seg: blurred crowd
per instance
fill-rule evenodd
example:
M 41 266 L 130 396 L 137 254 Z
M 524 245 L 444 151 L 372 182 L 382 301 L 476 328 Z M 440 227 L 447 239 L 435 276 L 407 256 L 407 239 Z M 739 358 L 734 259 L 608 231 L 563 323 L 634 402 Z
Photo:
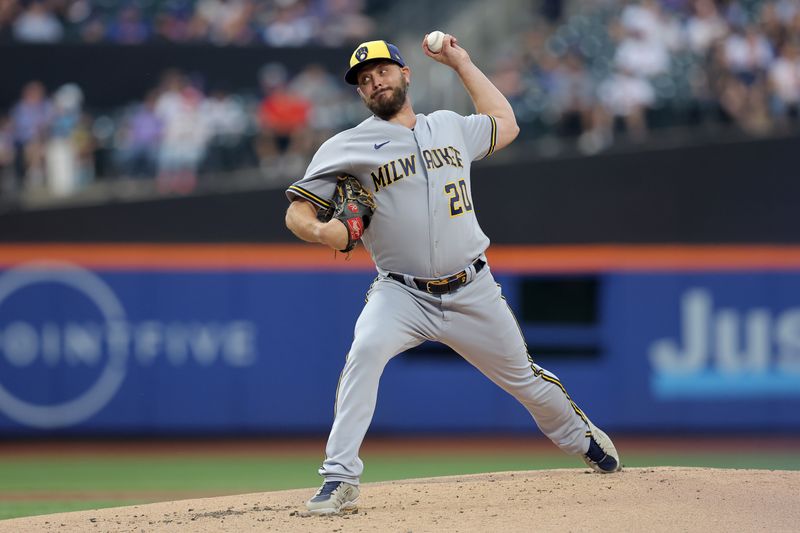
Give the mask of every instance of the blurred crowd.
M 212 43 L 218 45 L 245 45 L 264 44 L 277 47 L 316 44 L 326 46 L 337 46 L 346 43 L 363 41 L 373 31 L 374 21 L 365 13 L 363 0 L 82 0 L 0 0 L 0 41 L 14 41 L 24 43 L 57 43 L 61 42 L 104 43 L 133 45 L 151 42 L 182 43 Z
M 221 86 L 204 87 L 203 79 L 175 70 L 164 72 L 160 81 L 142 100 L 112 113 L 93 116 L 84 109 L 82 91 L 78 85 L 67 84 L 48 94 L 40 81 L 29 82 L 7 115 L 0 114 L 0 196 L 10 197 L 24 191 L 42 191 L 54 196 L 70 195 L 96 180 L 110 178 L 122 182 L 148 181 L 155 183 L 160 193 L 184 194 L 195 190 L 199 179 L 209 176 L 228 175 L 242 169 L 257 170 L 266 181 L 301 174 L 313 152 L 331 135 L 364 116 L 353 94 L 320 65 L 311 64 L 292 77 L 282 64 L 271 63 L 264 66 L 257 75 L 260 92 L 234 93 Z
M 489 74 L 514 107 L 524 135 L 541 141 L 561 137 L 587 153 L 597 153 L 623 141 L 643 142 L 656 130 L 677 131 L 685 139 L 704 129 L 715 135 L 722 127 L 754 134 L 800 131 L 800 0 L 588 0 L 572 3 L 567 10 L 559 1 L 536 5 L 557 6 L 497 55 Z M 292 73 L 279 63 L 269 63 L 253 74 L 253 89 L 230 88 L 178 70 L 163 73 L 158 83 L 138 101 L 116 110 L 93 110 L 76 83 L 47 88 L 35 79 L 21 89 L 18 101 L 0 112 L 0 200 L 31 190 L 42 190 L 53 196 L 67 196 L 93 182 L 114 180 L 126 183 L 150 183 L 161 193 L 178 194 L 192 192 L 207 176 L 232 175 L 241 170 L 271 181 L 291 179 L 301 174 L 317 147 L 332 134 L 360 121 L 366 113 L 352 89 L 318 63 Z M 119 37 L 151 39 L 161 35 L 161 21 L 179 17 L 183 28 L 204 28 L 201 33 L 176 32 L 222 43 L 246 43 L 265 34 L 269 25 L 251 33 L 257 20 L 280 20 L 276 13 L 359 12 L 361 2 L 348 0 L 276 0 L 268 3 L 245 0 L 207 0 L 122 3 L 113 11 L 114 2 L 63 0 L 24 2 L 0 0 L 0 32 L 15 34 L 32 11 L 54 22 L 37 27 L 58 27 L 64 40 L 70 27 L 75 35 L 83 35 L 94 19 L 103 19 L 102 39 L 120 43 Z M 247 23 L 228 33 L 222 12 L 248 12 Z M 146 30 L 132 31 L 124 24 L 133 14 Z M 87 14 L 83 23 L 70 26 L 75 10 Z M 289 45 L 293 29 L 272 44 Z M 118 19 L 99 16 L 112 10 Z M 191 21 L 202 17 L 208 24 Z
M 581 150 L 590 154 L 607 148 L 623 134 L 626 140 L 641 141 L 655 128 L 678 126 L 698 127 L 731 124 L 749 133 L 758 134 L 796 128 L 800 105 L 800 2 L 796 0 L 597 0 L 574 3 L 578 10 L 549 24 L 545 23 L 531 29 L 510 49 L 502 49 L 492 78 L 513 103 L 520 121 L 534 125 L 528 131 L 578 138 Z

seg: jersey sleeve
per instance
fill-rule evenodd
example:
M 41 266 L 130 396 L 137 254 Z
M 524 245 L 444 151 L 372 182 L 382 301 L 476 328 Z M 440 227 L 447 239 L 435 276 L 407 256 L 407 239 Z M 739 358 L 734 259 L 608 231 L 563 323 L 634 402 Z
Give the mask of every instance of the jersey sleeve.
M 319 208 L 326 208 L 330 206 L 330 199 L 334 194 L 337 178 L 341 174 L 350 173 L 349 166 L 345 153 L 345 145 L 344 140 L 340 135 L 330 139 L 320 147 L 312 159 L 303 178 L 290 185 L 286 191 L 287 198 L 291 201 L 297 198 L 301 198 L 310 201 Z
M 459 119 L 465 143 L 471 160 L 474 161 L 484 158 L 492 154 L 495 150 L 497 137 L 497 125 L 496 120 L 492 115 L 476 114 L 466 116 L 459 116 Z

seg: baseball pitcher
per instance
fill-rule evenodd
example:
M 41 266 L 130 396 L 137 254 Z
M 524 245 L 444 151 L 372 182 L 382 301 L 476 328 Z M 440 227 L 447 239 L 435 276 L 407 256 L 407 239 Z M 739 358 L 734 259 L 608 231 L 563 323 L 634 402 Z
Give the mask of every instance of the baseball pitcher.
M 337 134 L 319 148 L 303 177 L 285 191 L 291 202 L 286 215 L 286 226 L 301 239 L 347 252 L 361 241 L 374 261 L 379 275 L 367 293 L 367 301 L 356 323 L 354 340 L 345 361 L 335 399 L 335 417 L 326 448 L 326 457 L 319 471 L 325 481 L 306 506 L 314 514 L 338 513 L 356 508 L 363 465 L 358 453 L 374 413 L 380 377 L 390 358 L 427 340 L 445 343 L 525 406 L 542 432 L 566 453 L 579 456 L 596 472 L 611 473 L 621 469 L 619 456 L 610 438 L 593 424 L 571 398 L 556 376 L 533 362 L 520 329 L 493 276 L 485 255 L 489 240 L 478 224 L 471 192 L 471 164 L 509 145 L 520 132 L 509 102 L 473 62 L 454 36 L 445 35 L 439 51 L 434 53 L 423 38 L 422 49 L 428 57 L 454 70 L 474 103 L 476 113 L 466 117 L 444 109 L 427 115 L 415 114 L 407 93 L 413 74 L 394 45 L 381 40 L 362 43 L 354 50 L 344 79 L 356 89 L 372 116 L 353 128 Z

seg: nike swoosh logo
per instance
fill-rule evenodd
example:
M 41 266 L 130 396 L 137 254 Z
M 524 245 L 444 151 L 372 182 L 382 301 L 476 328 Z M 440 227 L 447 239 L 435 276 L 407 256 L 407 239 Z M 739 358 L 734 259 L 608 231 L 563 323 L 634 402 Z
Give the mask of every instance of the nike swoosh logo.
M 377 150 L 379 149 L 390 142 L 390 140 L 388 140 L 384 142 L 379 144 L 374 144 L 374 149 Z

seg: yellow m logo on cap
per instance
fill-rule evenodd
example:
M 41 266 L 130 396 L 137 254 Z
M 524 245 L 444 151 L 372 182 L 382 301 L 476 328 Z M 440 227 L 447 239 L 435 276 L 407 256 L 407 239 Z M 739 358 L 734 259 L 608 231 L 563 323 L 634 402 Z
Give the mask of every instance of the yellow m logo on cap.
M 393 59 L 390 51 L 386 42 L 382 40 L 377 40 L 363 43 L 358 47 L 351 57 L 350 62 L 350 68 L 364 61 L 371 59 Z
M 345 76 L 345 80 L 352 85 L 357 85 L 356 74 L 361 65 L 367 62 L 375 60 L 388 60 L 397 64 L 401 67 L 405 67 L 405 63 L 400 54 L 396 46 L 383 40 L 377 40 L 362 43 L 357 47 L 351 56 L 348 70 Z

